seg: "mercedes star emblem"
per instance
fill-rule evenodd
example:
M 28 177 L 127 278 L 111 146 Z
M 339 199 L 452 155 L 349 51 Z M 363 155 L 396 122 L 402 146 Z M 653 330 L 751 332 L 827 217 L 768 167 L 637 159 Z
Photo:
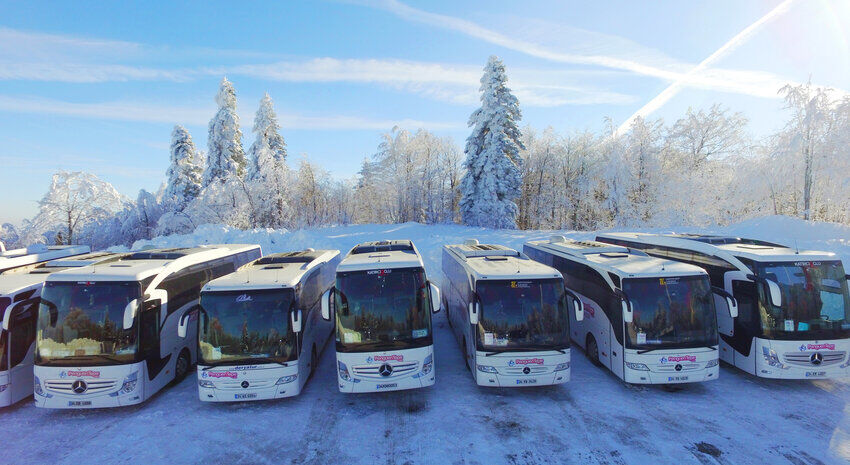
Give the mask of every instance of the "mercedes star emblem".
M 677 371 L 681 371 L 683 367 L 682 366 L 681 364 L 676 364 L 674 368 Z
M 522 372 L 527 375 L 530 374 L 531 370 L 528 366 L 527 366 L 523 368 Z
M 391 365 L 387 364 L 383 364 L 379 369 L 379 374 L 384 377 L 388 377 L 392 375 L 393 371 L 393 367 Z
M 814 365 L 820 365 L 823 361 L 823 357 L 821 353 L 817 352 L 813 354 L 812 354 L 810 358 L 811 363 Z
M 72 383 L 72 391 L 76 394 L 81 394 L 87 391 L 87 384 L 82 380 L 77 380 Z
M 243 388 L 247 388 L 249 387 L 249 383 L 248 381 L 244 381 L 241 383 L 241 387 Z

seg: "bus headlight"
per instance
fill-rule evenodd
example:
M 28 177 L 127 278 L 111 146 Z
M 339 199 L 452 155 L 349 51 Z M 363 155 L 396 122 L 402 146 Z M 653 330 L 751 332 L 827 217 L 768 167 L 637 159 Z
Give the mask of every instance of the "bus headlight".
M 557 365 L 556 366 L 554 371 L 557 372 L 557 371 L 561 371 L 568 370 L 570 367 L 570 362 L 565 362 L 567 363 L 561 363 Z
M 637 363 L 625 362 L 625 365 L 630 369 L 641 371 L 649 371 L 649 370 L 648 366 L 642 363 Z
M 351 377 L 345 364 L 339 361 L 338 362 L 338 370 L 340 378 L 344 380 L 345 381 L 351 381 Z
M 290 375 L 279 378 L 275 384 L 280 385 L 289 383 L 294 382 L 297 378 L 297 374 L 292 374 L 294 375 Z
M 425 360 L 423 364 L 422 371 L 421 370 L 422 375 L 425 375 L 431 372 L 433 368 L 433 357 L 432 355 L 428 355 Z
M 713 360 L 709 360 L 706 365 L 706 368 L 709 368 L 714 367 L 718 365 L 719 361 L 718 359 L 711 359 Z
M 0 385 L 0 393 L 4 392 L 8 388 L 9 384 L 3 384 L 5 385 Z
M 486 373 L 490 373 L 497 374 L 498 372 L 496 368 L 492 366 L 481 365 L 477 365 L 477 370 Z
M 134 372 L 125 378 L 121 388 L 116 392 L 109 395 L 112 396 L 117 396 L 123 394 L 128 394 L 135 390 L 138 378 L 138 372 Z
M 787 368 L 780 360 L 777 353 L 773 350 L 763 346 L 763 355 L 767 364 L 771 366 L 783 369 Z
M 209 380 L 199 380 L 198 383 L 200 387 L 205 388 L 213 388 L 215 387 L 213 382 Z
M 34 392 L 35 394 L 40 396 L 44 396 L 44 393 L 41 386 L 40 380 L 39 378 L 34 376 Z

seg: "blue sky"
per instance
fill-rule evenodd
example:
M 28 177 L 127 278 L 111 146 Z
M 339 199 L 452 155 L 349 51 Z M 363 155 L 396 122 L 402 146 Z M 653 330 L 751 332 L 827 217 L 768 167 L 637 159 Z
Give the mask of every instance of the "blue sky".
M 224 74 L 236 85 L 245 147 L 252 141 L 250 129 L 259 100 L 266 91 L 273 97 L 293 164 L 304 153 L 340 178 L 355 175 L 363 158 L 375 152 L 381 134 L 396 125 L 414 130 L 420 126 L 455 139 L 461 147 L 468 132 L 466 120 L 476 105 L 480 71 L 490 54 L 501 56 L 523 111 L 522 125 L 541 129 L 550 126 L 560 131 L 602 130 L 606 116 L 619 126 L 639 111 L 671 121 L 683 114 L 688 107 L 707 107 L 716 101 L 750 118 L 749 130 L 759 138 L 781 127 L 786 115 L 776 91 L 785 82 L 811 82 L 835 88 L 839 95 L 850 88 L 850 2 L 835 0 L 773 0 L 692 2 L 466 1 L 243 2 L 198 1 L 174 6 L 169 2 L 80 2 L 66 3 L 3 1 L 0 22 L 0 171 L 0 223 L 32 216 L 53 172 L 59 169 L 89 171 L 114 184 L 123 193 L 134 198 L 139 189 L 156 190 L 164 178 L 173 124 L 184 124 L 203 150 L 218 83 Z

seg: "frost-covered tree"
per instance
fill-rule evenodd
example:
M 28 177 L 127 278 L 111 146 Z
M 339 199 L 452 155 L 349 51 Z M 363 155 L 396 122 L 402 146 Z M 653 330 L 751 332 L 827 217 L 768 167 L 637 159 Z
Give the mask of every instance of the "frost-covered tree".
M 249 194 L 252 198 L 254 226 L 280 228 L 284 226 L 289 219 L 290 214 L 288 197 L 289 173 L 284 161 L 268 144 L 268 139 L 260 138 L 252 147 L 253 154 L 256 158 L 257 165 L 252 178 L 248 184 Z
M 61 233 L 62 243 L 71 244 L 77 239 L 76 231 L 89 223 L 113 216 L 129 204 L 129 200 L 118 192 L 113 186 L 90 173 L 61 171 L 53 175 L 50 187 L 39 203 L 39 213 L 27 224 L 23 240 L 27 244 L 50 242 Z
M 20 236 L 17 229 L 13 224 L 9 223 L 5 223 L 0 226 L 0 243 L 7 249 L 11 249 L 24 246 L 23 244 L 19 244 L 20 240 Z
M 239 125 L 239 118 L 236 111 L 237 98 L 235 90 L 231 82 L 224 78 L 221 82 L 219 91 L 215 99 L 219 110 L 209 123 L 208 142 L 208 150 L 205 170 L 203 174 L 202 183 L 204 188 L 216 181 L 223 183 L 231 176 L 243 177 L 246 163 L 242 141 L 242 135 Z
M 199 195 L 201 188 L 201 180 L 202 170 L 200 162 L 200 157 L 190 134 L 183 126 L 178 125 L 173 129 L 170 153 L 170 164 L 166 174 L 167 179 L 164 197 L 164 202 L 168 207 L 177 211 L 181 211 Z
M 274 108 L 274 104 L 270 96 L 266 93 L 260 102 L 260 105 L 255 116 L 253 130 L 256 138 L 249 149 L 249 158 L 248 179 L 251 180 L 257 179 L 260 171 L 260 161 L 259 150 L 267 150 L 273 159 L 281 163 L 285 162 L 287 154 L 285 141 L 280 133 L 280 128 Z
M 520 168 L 521 160 L 519 153 L 524 147 L 517 124 L 521 118 L 518 101 L 507 86 L 507 77 L 503 63 L 496 56 L 491 56 L 485 68 L 480 87 L 482 106 L 473 112 L 468 123 L 473 127 L 472 134 L 468 137 L 465 150 L 466 158 L 464 164 L 466 171 L 460 186 L 461 195 L 460 206 L 463 222 L 468 225 L 498 228 L 515 228 L 518 209 L 514 201 L 519 197 L 522 180 Z

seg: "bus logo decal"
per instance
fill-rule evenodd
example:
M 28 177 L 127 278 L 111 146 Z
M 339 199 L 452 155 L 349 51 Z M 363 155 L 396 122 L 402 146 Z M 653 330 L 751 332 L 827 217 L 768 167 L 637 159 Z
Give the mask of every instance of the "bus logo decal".
M 207 378 L 207 377 L 214 378 L 228 378 L 237 379 L 238 373 L 230 371 L 218 372 L 209 372 L 205 371 L 202 373 L 202 377 Z
M 531 358 L 529 359 L 520 359 L 510 360 L 508 363 L 509 366 L 522 365 L 531 365 L 529 364 L 543 365 L 544 360 L 540 358 Z
M 403 355 L 394 354 L 396 355 L 375 355 L 374 357 L 370 357 L 367 360 L 368 363 L 372 363 L 372 361 L 377 362 L 395 361 L 399 362 L 403 362 Z
M 242 294 L 238 296 L 235 301 L 238 303 L 244 302 L 248 302 L 252 301 L 252 297 L 246 294 Z
M 811 350 L 835 350 L 835 345 L 827 343 L 823 343 L 819 344 L 804 344 L 800 346 L 800 351 Z
M 66 372 L 64 371 L 60 373 L 60 378 L 71 377 L 85 377 L 100 378 L 100 372 L 92 370 L 70 370 Z
M 696 362 L 696 357 L 692 355 L 687 355 L 683 356 L 676 356 L 662 357 L 660 361 L 663 364 L 669 362 L 679 362 L 683 361 L 690 362 Z

